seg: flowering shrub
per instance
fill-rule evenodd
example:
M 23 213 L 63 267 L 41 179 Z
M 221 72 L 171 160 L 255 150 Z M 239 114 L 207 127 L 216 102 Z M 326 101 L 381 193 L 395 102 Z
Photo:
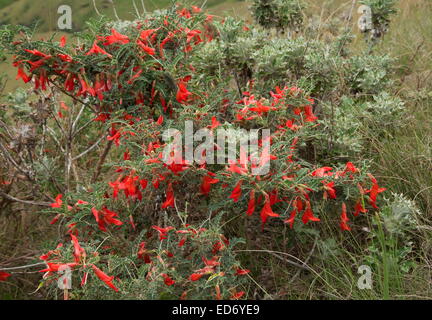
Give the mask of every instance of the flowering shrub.
M 39 258 L 47 262 L 47 268 L 40 271 L 44 273 L 44 282 L 57 284 L 59 280 L 58 269 L 68 267 L 73 270 L 72 286 L 76 281 L 79 285 L 73 286 L 72 297 L 83 299 L 88 298 L 119 298 L 118 291 L 124 299 L 198 299 L 202 298 L 225 299 L 240 299 L 245 293 L 242 288 L 246 286 L 249 270 L 243 269 L 232 253 L 232 248 L 241 240 L 235 239 L 229 240 L 219 232 L 218 226 L 211 224 L 209 229 L 203 227 L 195 228 L 187 224 L 177 229 L 170 225 L 163 227 L 153 226 L 145 232 L 144 230 L 135 236 L 128 248 L 135 250 L 127 256 L 120 256 L 119 237 L 111 239 L 105 238 L 106 241 L 100 241 L 92 235 L 73 235 L 78 231 L 70 232 L 71 244 L 60 243 L 55 250 L 51 250 Z
M 250 44 L 245 50 L 254 51 L 259 41 L 248 41 L 253 32 L 246 26 L 231 19 L 220 21 L 196 8 L 173 7 L 153 14 L 145 20 L 117 23 L 103 20 L 92 22 L 89 31 L 79 34 L 77 44 L 63 37 L 60 41 L 34 41 L 26 28 L 18 28 L 22 35 L 15 40 L 15 30 L 5 27 L 1 33 L 3 46 L 15 54 L 14 65 L 18 71 L 17 78 L 34 85 L 33 90 L 40 100 L 18 108 L 33 124 L 27 132 L 49 133 L 50 140 L 32 141 L 39 155 L 27 168 L 22 168 L 25 182 L 39 185 L 35 192 L 50 194 L 48 203 L 37 203 L 49 207 L 44 212 L 52 216 L 52 224 L 59 224 L 65 232 L 59 245 L 40 257 L 48 267 L 42 270 L 47 284 L 58 278 L 61 266 L 71 268 L 74 276 L 80 278 L 82 288 L 71 291 L 74 299 L 116 297 L 117 292 L 128 298 L 173 298 L 238 299 L 247 297 L 250 272 L 235 254 L 234 245 L 241 245 L 240 234 L 225 234 L 224 227 L 234 219 L 260 219 L 255 228 L 264 231 L 269 221 L 279 221 L 279 226 L 287 226 L 294 231 L 304 225 L 313 228 L 323 220 L 345 231 L 355 230 L 351 220 L 379 207 L 379 194 L 385 191 L 364 164 L 347 161 L 333 161 L 318 154 L 316 146 L 328 138 L 319 119 L 320 101 L 339 84 L 336 79 L 337 72 L 329 67 L 334 76 L 334 82 L 326 80 L 316 63 L 322 57 L 327 57 L 326 46 L 318 42 L 301 60 L 298 42 L 270 41 L 258 53 L 241 55 L 241 44 Z M 170 142 L 163 139 L 163 132 L 168 129 L 182 130 L 186 121 L 191 121 L 195 128 L 205 128 L 213 135 L 220 129 L 240 131 L 234 139 L 242 140 L 242 130 L 269 128 L 271 135 L 268 140 L 257 137 L 261 152 L 251 153 L 241 149 L 236 150 L 239 161 L 220 163 L 192 162 L 182 156 L 180 162 L 164 161 L 163 152 Z M 282 67 L 272 76 L 272 68 L 278 68 L 279 59 L 298 62 L 298 69 L 284 77 Z M 277 50 L 278 46 L 291 53 L 287 57 L 265 54 L 266 50 Z M 268 165 L 269 171 L 256 176 L 253 170 Z M 275 64 L 263 61 L 265 56 L 275 59 Z M 347 91 L 362 90 L 350 85 Z M 215 150 L 226 146 L 214 144 Z M 102 285 L 112 290 L 104 293 Z M 201 142 L 194 139 L 194 148 Z

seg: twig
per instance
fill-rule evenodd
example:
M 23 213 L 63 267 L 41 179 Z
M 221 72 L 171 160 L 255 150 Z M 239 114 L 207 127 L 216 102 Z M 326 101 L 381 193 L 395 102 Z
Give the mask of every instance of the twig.
M 86 106 L 90 108 L 93 112 L 93 113 L 97 113 L 97 112 L 92 106 L 87 103 L 86 103 L 80 99 L 79 99 L 75 96 L 71 94 L 59 86 L 54 82 L 50 80 L 48 81 L 52 84 L 59 90 L 66 95 L 70 97 L 75 101 L 77 101 Z
M 17 270 L 29 268 L 37 266 L 45 265 L 45 263 L 36 263 L 34 264 L 33 264 L 22 266 L 15 267 L 5 268 L 0 267 L 0 270 L 5 271 Z
M 72 125 L 71 130 L 72 134 L 71 135 L 72 137 L 75 136 L 75 129 L 78 122 L 81 117 L 83 112 L 85 108 L 85 105 L 83 105 L 80 110 L 77 116 Z
M 100 136 L 99 140 L 86 150 L 80 154 L 76 156 L 72 159 L 74 161 L 82 157 L 91 151 L 96 147 L 98 146 L 101 141 L 105 138 L 106 138 L 106 135 L 105 135 L 101 137 Z
M 307 265 L 307 264 L 296 257 L 287 253 L 268 250 L 237 250 L 234 252 L 255 252 L 268 253 L 276 257 L 281 260 L 286 262 L 296 267 L 305 270 L 312 271 L 314 270 Z M 301 262 L 303 264 L 300 264 L 291 260 L 282 257 L 279 255 L 285 255 L 295 259 Z
M 143 10 L 144 15 L 148 13 L 147 12 L 144 2 L 144 0 L 141 0 L 141 3 Z
M 100 12 L 98 10 L 96 5 L 95 0 L 91 1 L 93 2 L 93 5 L 96 12 L 98 16 L 101 16 Z
M 117 13 L 117 12 L 114 1 L 112 0 L 109 1 L 113 4 L 112 5 L 114 13 L 115 16 L 118 21 L 120 21 L 120 19 Z
M 133 0 L 132 0 L 133 6 L 138 18 L 141 18 L 141 16 L 136 5 L 135 1 Z
M 100 157 L 95 171 L 91 182 L 94 183 L 96 182 L 101 172 L 101 169 L 110 150 L 113 144 L 113 140 L 109 141 L 108 142 Z
M 304 264 L 307 264 L 312 256 L 318 241 L 318 237 L 315 237 L 314 243 L 312 248 L 310 252 L 304 262 Z M 300 270 L 298 270 L 294 276 L 293 276 L 289 282 L 290 283 L 292 283 L 300 274 Z
M 0 190 L 0 196 L 7 199 L 11 201 L 18 202 L 26 204 L 49 207 L 51 206 L 51 204 L 46 202 L 37 202 L 25 200 L 19 199 L 7 194 Z
M 29 171 L 22 168 L 20 166 L 11 156 L 7 150 L 0 141 L 0 148 L 5 157 L 12 163 L 15 168 L 26 176 L 29 180 L 30 181 L 34 181 L 34 180 L 31 176 Z

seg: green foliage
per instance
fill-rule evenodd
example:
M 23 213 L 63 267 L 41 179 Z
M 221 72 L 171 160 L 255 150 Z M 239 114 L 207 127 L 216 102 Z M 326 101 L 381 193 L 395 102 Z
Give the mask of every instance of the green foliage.
M 391 16 L 397 13 L 395 7 L 399 0 L 363 0 L 359 2 L 370 7 L 372 12 L 372 21 L 373 29 L 369 31 L 371 32 L 371 40 L 374 41 L 384 36 L 384 34 L 388 32 L 390 21 Z
M 303 0 L 254 0 L 251 9 L 256 22 L 266 29 L 275 28 L 279 31 L 284 31 L 287 29 L 298 32 L 303 24 L 303 11 L 305 8 L 305 4 Z

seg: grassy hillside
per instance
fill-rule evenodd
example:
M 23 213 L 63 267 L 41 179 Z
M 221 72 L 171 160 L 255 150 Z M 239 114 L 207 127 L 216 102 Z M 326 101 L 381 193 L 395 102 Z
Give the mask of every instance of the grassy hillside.
M 69 5 L 72 9 L 73 29 L 77 30 L 83 27 L 88 19 L 97 15 L 94 5 L 92 0 L 47 0 L 36 3 L 31 0 L 20 0 L 14 1 L 4 0 L 0 0 L 0 24 L 19 24 L 30 25 L 35 22 L 38 22 L 38 30 L 42 32 L 57 30 L 57 21 L 60 15 L 57 12 L 60 5 Z M 149 11 L 165 7 L 176 1 L 168 0 L 114 0 L 115 9 L 118 16 L 122 19 L 130 19 L 136 16 L 135 4 L 139 12 L 142 13 L 144 4 L 145 9 Z M 210 9 L 216 7 L 218 12 L 222 9 L 230 9 L 230 6 L 243 1 L 241 0 L 207 0 L 205 6 Z M 99 13 L 112 17 L 115 17 L 113 6 L 110 0 L 95 0 L 96 6 Z M 202 5 L 205 1 L 194 1 L 198 6 Z

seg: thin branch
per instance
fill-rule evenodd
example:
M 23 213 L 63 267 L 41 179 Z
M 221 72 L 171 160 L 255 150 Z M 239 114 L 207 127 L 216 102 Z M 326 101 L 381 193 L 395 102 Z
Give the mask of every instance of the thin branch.
M 141 16 L 134 0 L 132 0 L 133 6 L 138 18 L 141 18 Z
M 98 10 L 96 5 L 95 0 L 91 1 L 93 2 L 93 4 L 95 11 L 99 17 L 100 16 L 101 16 L 100 12 Z
M 312 248 L 304 262 L 305 266 L 308 263 L 314 252 L 318 241 L 318 237 L 315 237 L 314 243 Z M 293 283 L 296 278 L 300 275 L 300 270 L 298 270 L 294 276 L 290 279 L 289 283 Z
M 75 101 L 77 101 L 91 109 L 94 112 L 92 113 L 97 113 L 97 112 L 92 106 L 87 103 L 86 104 L 83 100 L 79 99 L 75 96 L 71 94 L 62 88 L 60 87 L 54 82 L 50 80 L 48 81 L 52 84 L 59 90 L 66 95 L 70 97 Z
M 106 138 L 106 135 L 105 135 L 101 137 L 100 136 L 99 140 L 86 150 L 80 154 L 76 156 L 72 159 L 74 161 L 82 157 L 91 151 L 100 144 L 101 141 L 105 138 Z
M 109 1 L 113 4 L 112 5 L 114 14 L 117 20 L 119 21 L 121 20 L 118 15 L 117 12 L 114 1 L 112 0 Z
M 36 264 L 32 264 L 23 266 L 16 267 L 4 268 L 0 267 L 0 270 L 4 271 L 8 271 L 24 269 L 33 267 L 37 266 L 46 265 L 45 263 L 34 263 Z
M 283 261 L 284 261 L 296 267 L 304 270 L 313 271 L 313 269 L 311 268 L 305 263 L 296 257 L 287 253 L 268 250 L 237 250 L 234 252 L 256 252 L 267 253 L 272 255 Z M 281 255 L 285 255 L 295 259 L 301 262 L 303 264 L 300 264 L 291 260 L 281 257 Z
M 94 122 L 93 118 L 92 120 L 90 120 L 83 125 L 83 126 L 79 128 L 75 131 L 73 136 L 75 137 L 79 133 L 84 129 Z
M 148 13 L 147 12 L 144 2 L 144 0 L 141 0 L 141 3 L 143 10 L 144 15 Z
M 29 180 L 30 181 L 34 181 L 34 180 L 31 176 L 28 170 L 26 170 L 20 167 L 20 165 L 12 158 L 10 154 L 0 141 L 0 148 L 5 157 L 10 161 L 15 168 L 26 176 Z
M 39 206 L 50 207 L 51 205 L 50 203 L 46 202 L 37 202 L 25 200 L 19 199 L 7 194 L 0 190 L 0 196 L 11 201 L 27 204 Z
M 71 128 L 72 136 L 72 137 L 76 134 L 74 134 L 76 126 L 79 120 L 80 119 L 85 108 L 85 105 L 83 105 L 80 110 L 74 122 L 73 123 Z
M 100 157 L 95 171 L 91 182 L 94 183 L 96 182 L 101 172 L 102 167 L 109 152 L 113 144 L 113 140 L 109 140 L 107 144 Z

